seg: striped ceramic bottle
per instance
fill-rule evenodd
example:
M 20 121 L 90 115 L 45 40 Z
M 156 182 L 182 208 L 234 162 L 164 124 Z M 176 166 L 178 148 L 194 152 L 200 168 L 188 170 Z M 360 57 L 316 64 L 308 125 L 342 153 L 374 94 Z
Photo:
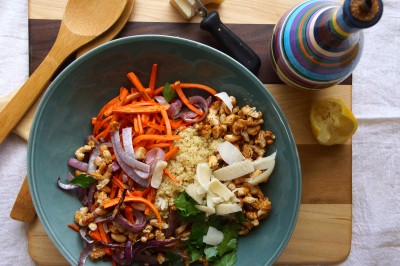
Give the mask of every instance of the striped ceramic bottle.
M 275 27 L 271 41 L 271 58 L 274 70 L 283 82 L 292 87 L 306 89 L 317 89 L 326 88 L 339 83 L 348 77 L 356 66 L 361 56 L 363 45 L 362 29 L 375 25 L 381 17 L 383 9 L 382 0 L 346 0 L 342 3 L 331 0 L 311 0 L 302 3 L 292 8 L 283 16 Z

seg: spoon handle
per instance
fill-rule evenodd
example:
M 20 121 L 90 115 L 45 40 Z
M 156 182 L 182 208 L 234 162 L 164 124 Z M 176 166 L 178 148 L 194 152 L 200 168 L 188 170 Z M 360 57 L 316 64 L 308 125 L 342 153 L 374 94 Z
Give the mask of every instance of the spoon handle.
M 15 220 L 23 222 L 31 222 L 35 219 L 36 213 L 32 199 L 29 188 L 27 175 L 26 176 L 20 189 L 17 197 L 12 209 L 10 213 L 10 217 Z
M 58 68 L 70 54 L 76 50 L 76 45 L 66 45 L 62 46 L 63 42 L 66 38 L 57 38 L 55 43 L 50 51 L 43 61 L 22 86 L 11 100 L 0 113 L 0 119 L 1 123 L 0 132 L 0 143 L 4 142 L 3 141 L 24 116 L 35 101 L 44 89 Z M 62 23 L 61 27 L 63 27 Z

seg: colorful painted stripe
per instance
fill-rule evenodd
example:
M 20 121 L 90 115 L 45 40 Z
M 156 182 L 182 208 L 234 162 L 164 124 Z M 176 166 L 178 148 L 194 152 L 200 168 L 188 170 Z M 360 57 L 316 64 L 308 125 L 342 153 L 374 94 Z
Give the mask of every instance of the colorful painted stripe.
M 285 82 L 295 87 L 310 89 L 324 88 L 331 86 L 340 82 L 350 75 L 352 71 L 357 64 L 362 50 L 362 39 L 358 28 L 354 28 L 349 21 L 343 14 L 342 7 L 342 3 L 334 1 L 312 0 L 300 4 L 289 10 L 283 18 L 278 23 L 275 28 L 271 43 L 271 59 L 275 70 L 280 78 Z

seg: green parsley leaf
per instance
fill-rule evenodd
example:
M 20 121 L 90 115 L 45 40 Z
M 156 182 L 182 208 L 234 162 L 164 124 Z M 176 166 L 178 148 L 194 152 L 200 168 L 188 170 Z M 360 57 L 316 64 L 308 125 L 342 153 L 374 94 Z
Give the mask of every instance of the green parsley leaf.
M 165 254 L 165 256 L 167 260 L 167 265 L 171 266 L 178 265 L 181 260 L 182 262 L 182 257 L 176 253 L 172 252 L 168 252 L 168 250 Z
M 236 217 L 237 218 L 239 222 L 247 222 L 249 221 L 245 215 L 242 211 L 239 211 L 235 213 Z
M 208 224 L 203 221 L 199 221 L 192 224 L 191 231 L 191 233 L 189 237 L 189 243 L 197 247 L 201 247 L 205 245 L 205 244 L 203 241 L 203 237 L 207 234 L 209 226 L 208 225 Z
M 203 250 L 201 249 L 195 248 L 191 246 L 189 246 L 189 251 L 188 249 L 190 256 L 190 263 L 194 262 L 202 258 L 203 254 Z
M 96 180 L 96 179 L 89 175 L 85 174 L 81 174 L 79 175 L 69 182 L 69 183 L 78 185 L 84 188 L 90 187 L 89 186 L 90 184 Z
M 213 266 L 232 266 L 236 262 L 237 258 L 236 252 L 234 251 L 231 252 L 226 254 L 220 259 L 213 262 Z
M 196 216 L 197 215 L 203 213 L 195 207 L 196 202 L 184 191 L 174 200 L 175 207 L 176 206 L 179 211 L 179 214 L 184 217 Z
M 222 232 L 224 236 L 224 237 L 223 241 L 218 245 L 218 254 L 221 258 L 226 252 L 233 250 L 236 250 L 237 248 L 238 227 L 238 224 L 230 224 L 223 227 Z
M 218 254 L 218 247 L 216 246 L 209 246 L 204 249 L 204 254 L 206 255 L 206 259 L 207 261 L 211 261 L 215 259 Z
M 167 82 L 166 82 L 163 89 L 162 93 L 165 99 L 168 103 L 173 99 L 176 97 L 176 91 L 172 89 L 169 83 Z

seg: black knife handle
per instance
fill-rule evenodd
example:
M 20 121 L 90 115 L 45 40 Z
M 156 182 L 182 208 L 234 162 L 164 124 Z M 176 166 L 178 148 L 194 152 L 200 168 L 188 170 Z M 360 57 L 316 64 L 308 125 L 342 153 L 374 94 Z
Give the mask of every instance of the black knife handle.
M 261 61 L 258 55 L 244 42 L 228 28 L 226 26 L 220 19 L 219 13 L 212 11 L 200 22 L 200 28 L 207 31 L 225 48 L 227 53 L 243 65 L 253 73 L 257 74 L 261 65 Z

